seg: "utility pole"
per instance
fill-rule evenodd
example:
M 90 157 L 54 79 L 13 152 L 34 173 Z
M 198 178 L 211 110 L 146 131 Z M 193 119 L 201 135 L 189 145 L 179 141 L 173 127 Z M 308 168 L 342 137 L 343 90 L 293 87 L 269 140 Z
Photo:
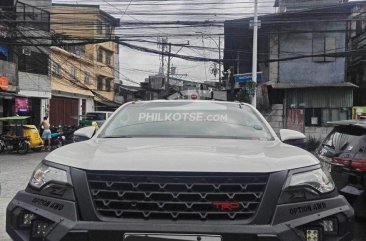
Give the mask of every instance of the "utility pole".
M 168 61 L 168 65 L 167 69 L 168 67 L 167 74 L 166 89 L 168 92 L 169 88 L 170 79 L 171 65 L 171 43 L 169 43 L 169 47 L 167 48 L 169 48 Z
M 222 85 L 222 78 L 221 73 L 222 75 L 221 70 L 221 37 L 219 34 L 219 42 L 218 46 L 219 50 L 219 89 L 221 89 Z
M 257 55 L 258 45 L 257 47 L 258 41 L 258 0 L 254 0 L 254 12 L 253 31 L 253 49 L 252 68 L 252 81 L 255 83 L 254 94 L 251 101 L 254 108 L 255 106 L 255 109 L 257 104 L 256 101 L 256 95 L 257 87 L 256 89 L 257 79 Z
M 165 70 L 165 46 L 167 42 L 168 39 L 166 38 L 162 38 L 160 39 L 159 37 L 158 42 L 159 49 L 161 46 L 161 64 L 160 68 L 162 69 L 159 70 L 159 74 L 164 74 Z

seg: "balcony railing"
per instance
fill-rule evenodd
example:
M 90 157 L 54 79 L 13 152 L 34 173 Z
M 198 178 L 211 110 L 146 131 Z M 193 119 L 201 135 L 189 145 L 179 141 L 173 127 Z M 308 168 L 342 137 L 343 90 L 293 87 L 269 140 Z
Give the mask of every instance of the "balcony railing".
M 16 9 L 16 20 L 21 23 L 31 27 L 37 29 L 49 32 L 50 30 L 50 14 L 49 12 L 39 8 L 20 2 L 17 2 Z

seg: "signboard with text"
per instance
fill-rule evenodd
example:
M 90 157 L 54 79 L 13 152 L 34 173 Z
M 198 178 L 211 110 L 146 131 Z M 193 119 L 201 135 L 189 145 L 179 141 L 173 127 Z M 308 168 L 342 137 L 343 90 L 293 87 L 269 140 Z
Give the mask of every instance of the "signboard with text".
M 29 110 L 29 103 L 28 98 L 16 97 L 15 100 L 15 111 L 16 113 L 23 112 L 28 112 Z
M 252 81 L 252 73 L 247 73 L 243 74 L 238 74 L 234 75 L 234 79 L 236 83 L 244 83 Z M 257 75 L 257 82 L 260 82 L 262 79 L 262 72 L 258 72 Z

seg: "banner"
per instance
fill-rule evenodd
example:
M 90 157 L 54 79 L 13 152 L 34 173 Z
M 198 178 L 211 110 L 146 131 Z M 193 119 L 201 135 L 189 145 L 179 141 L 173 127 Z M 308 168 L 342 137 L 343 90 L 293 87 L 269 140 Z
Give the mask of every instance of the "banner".
M 15 98 L 15 111 L 16 113 L 21 112 L 28 112 L 29 110 L 29 103 L 28 98 L 16 97 Z

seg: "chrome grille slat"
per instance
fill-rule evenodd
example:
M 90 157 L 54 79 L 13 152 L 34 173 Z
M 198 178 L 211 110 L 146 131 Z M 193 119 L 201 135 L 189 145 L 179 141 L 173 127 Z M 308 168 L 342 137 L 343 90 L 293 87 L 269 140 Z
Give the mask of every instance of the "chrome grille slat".
M 114 218 L 151 219 L 176 220 L 200 220 L 204 221 L 217 220 L 246 220 L 254 216 L 259 206 L 265 190 L 269 175 L 265 174 L 206 174 L 186 175 L 179 173 L 143 173 L 115 172 L 111 173 L 101 172 L 88 172 L 87 175 L 91 194 L 97 213 L 105 217 Z M 214 204 L 223 203 L 234 203 L 238 205 L 234 210 L 229 208 L 220 209 Z

